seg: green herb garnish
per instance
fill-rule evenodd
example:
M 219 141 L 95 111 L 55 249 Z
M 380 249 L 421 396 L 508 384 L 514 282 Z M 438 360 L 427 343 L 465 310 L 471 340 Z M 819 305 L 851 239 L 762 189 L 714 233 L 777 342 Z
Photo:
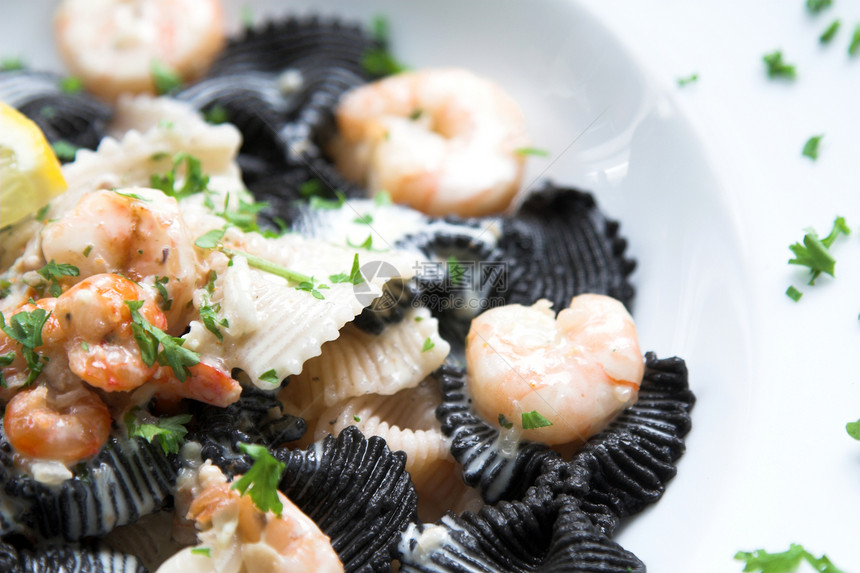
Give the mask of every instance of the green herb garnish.
M 430 337 L 427 337 L 424 342 L 422 348 L 422 353 L 427 352 L 434 348 L 436 346 L 433 342 Z
M 171 309 L 173 301 L 169 296 L 166 286 L 169 281 L 169 276 L 160 277 L 156 275 L 155 278 L 155 286 L 161 298 L 161 301 L 158 306 L 164 311 L 168 311 Z
M 795 571 L 799 566 L 802 560 L 806 560 L 817 571 L 821 573 L 843 573 L 824 554 L 819 558 L 815 557 L 800 545 L 792 543 L 787 551 L 776 553 L 771 553 L 761 549 L 752 552 L 738 551 L 733 559 L 745 562 L 744 572 L 778 573 L 789 573 Z
M 353 420 L 357 423 L 359 423 L 361 420 L 359 416 L 355 415 L 353 415 Z
M 541 428 L 542 427 L 553 426 L 552 422 L 535 410 L 527 413 L 522 413 L 522 426 L 524 430 Z
M 528 156 L 549 157 L 550 153 L 546 150 L 530 147 L 525 147 L 521 148 L 514 149 L 514 153 L 521 156 Z
M 4 58 L 0 58 L 0 70 L 5 71 L 15 71 L 24 69 L 26 67 L 23 61 L 20 57 L 6 57 Z
M 841 23 L 839 19 L 836 19 L 829 25 L 827 29 L 823 32 L 819 38 L 819 42 L 822 44 L 828 44 L 835 36 L 839 29 Z
M 423 114 L 423 110 L 419 108 L 415 108 L 408 116 L 410 120 L 415 121 L 419 119 L 422 115 Z
M 304 182 L 299 185 L 298 190 L 299 194 L 303 197 L 308 198 L 315 196 L 320 196 L 326 194 L 326 186 L 318 179 L 311 179 Z
M 374 38 L 379 46 L 370 49 L 365 52 L 362 57 L 361 64 L 364 70 L 369 74 L 373 76 L 383 76 L 395 74 L 403 71 L 407 69 L 402 63 L 398 62 L 388 50 L 389 42 L 389 28 L 387 19 L 379 15 L 374 18 L 372 25 L 372 29 Z
M 75 94 L 80 92 L 84 89 L 84 85 L 82 80 L 78 77 L 74 76 L 64 77 L 60 82 L 60 89 L 64 92 L 68 94 Z
M 166 94 L 179 88 L 182 84 L 182 78 L 175 70 L 166 64 L 158 60 L 153 60 L 150 65 L 150 73 L 156 92 L 160 95 Z
M 379 190 L 374 196 L 374 200 L 377 207 L 387 206 L 392 204 L 392 200 L 390 194 L 385 190 Z
M 688 85 L 698 81 L 699 78 L 697 73 L 694 73 L 689 76 L 676 79 L 679 87 L 684 87 Z
M 220 242 L 225 233 L 225 229 L 213 229 L 202 235 L 196 239 L 194 244 L 200 248 L 213 249 L 220 247 Z
M 357 245 L 352 243 L 348 238 L 346 242 L 350 247 L 363 249 L 370 250 L 372 249 L 372 244 L 373 240 L 372 238 L 372 234 L 369 234 L 363 243 Z
M 334 275 L 330 275 L 329 278 L 330 282 L 337 284 L 342 283 L 349 283 L 356 285 L 363 283 L 365 279 L 361 273 L 359 262 L 359 255 L 356 253 L 354 257 L 351 270 L 349 274 L 342 273 Z
M 500 426 L 506 429 L 511 429 L 513 426 L 513 422 L 509 421 L 506 417 L 505 415 L 500 413 L 498 416 L 498 422 Z
M 10 365 L 14 362 L 16 355 L 15 351 L 11 351 L 4 355 L 0 356 L 0 368 L 6 367 Z M 0 373 L 0 386 L 6 388 L 7 386 L 5 379 L 5 376 L 1 370 Z
M 823 239 L 819 239 L 817 233 L 812 229 L 808 229 L 802 243 L 795 243 L 789 247 L 796 257 L 789 260 L 789 264 L 799 265 L 809 267 L 811 274 L 809 284 L 813 285 L 816 279 L 822 272 L 834 276 L 835 260 L 828 249 L 840 234 L 850 234 L 850 230 L 843 217 L 837 217 L 833 223 L 833 227 L 829 235 Z
M 27 386 L 37 379 L 48 359 L 40 355 L 35 349 L 43 344 L 41 333 L 43 327 L 51 313 L 41 308 L 37 308 L 32 311 L 26 312 L 19 312 L 11 316 L 7 325 L 4 315 L 0 311 L 0 329 L 22 346 L 22 353 L 28 368 Z
M 139 312 L 145 301 L 141 300 L 126 300 L 125 303 L 131 312 L 132 324 L 132 332 L 140 350 L 141 358 L 148 367 L 157 361 L 161 365 L 170 367 L 175 375 L 181 382 L 185 381 L 189 373 L 188 368 L 200 363 L 200 355 L 183 347 L 184 342 L 182 338 L 173 337 L 148 322 Z M 162 350 L 158 350 L 160 344 Z
M 34 217 L 36 221 L 42 222 L 44 221 L 50 207 L 50 203 L 49 203 L 39 208 Z
M 264 446 L 252 444 L 238 443 L 239 449 L 253 458 L 254 463 L 245 475 L 233 483 L 232 488 L 238 490 L 243 495 L 249 495 L 257 508 L 264 512 L 273 511 L 276 515 L 280 516 L 283 510 L 283 505 L 278 496 L 278 484 L 286 465 L 272 456 Z
M 764 56 L 763 60 L 767 67 L 767 73 L 770 78 L 775 78 L 796 79 L 796 70 L 794 65 L 787 64 L 783 60 L 783 56 L 781 51 L 777 50 Z
M 226 123 L 228 120 L 228 113 L 226 108 L 220 104 L 216 104 L 203 112 L 204 120 L 208 123 L 215 125 Z
M 860 419 L 855 422 L 850 422 L 846 424 L 846 430 L 849 435 L 856 440 L 860 441 Z
M 265 382 L 275 385 L 280 384 L 281 378 L 277 374 L 276 369 L 271 369 L 259 375 L 259 379 Z
M 202 555 L 211 558 L 211 549 L 207 547 L 196 547 L 191 549 L 190 553 L 197 555 Z
M 180 152 L 173 156 L 171 169 L 162 175 L 152 174 L 150 178 L 150 186 L 163 192 L 167 195 L 174 198 L 178 201 L 196 193 L 208 191 L 209 176 L 202 173 L 201 163 L 199 159 L 185 152 Z M 175 189 L 177 170 L 184 161 L 185 165 L 185 180 L 181 188 Z
M 808 11 L 813 14 L 816 14 L 831 6 L 832 4 L 832 0 L 807 0 L 806 5 Z
M 793 286 L 789 286 L 786 291 L 786 295 L 790 298 L 796 302 L 798 302 L 802 296 L 803 293 L 797 289 Z
M 128 412 L 124 419 L 127 430 L 130 437 L 140 437 L 152 444 L 156 438 L 165 454 L 178 454 L 181 442 L 187 433 L 185 425 L 192 419 L 192 414 L 183 414 L 171 417 L 157 418 L 156 423 L 141 423 L 133 412 Z
M 857 24 L 854 29 L 848 50 L 848 54 L 853 57 L 860 51 L 860 24 Z
M 335 192 L 337 198 L 333 200 L 323 198 L 317 195 L 310 196 L 309 205 L 311 209 L 330 210 L 338 209 L 346 202 L 346 197 L 344 193 L 339 190 Z
M 366 214 L 358 217 L 353 220 L 353 223 L 367 225 L 371 225 L 373 221 L 373 217 L 370 214 Z
M 70 161 L 75 160 L 76 152 L 79 148 L 67 141 L 63 140 L 58 140 L 51 144 L 52 149 L 59 160 L 64 161 Z
M 802 155 L 809 158 L 813 160 L 817 160 L 818 156 L 818 150 L 820 142 L 824 135 L 813 136 L 811 137 L 805 142 L 802 152 Z

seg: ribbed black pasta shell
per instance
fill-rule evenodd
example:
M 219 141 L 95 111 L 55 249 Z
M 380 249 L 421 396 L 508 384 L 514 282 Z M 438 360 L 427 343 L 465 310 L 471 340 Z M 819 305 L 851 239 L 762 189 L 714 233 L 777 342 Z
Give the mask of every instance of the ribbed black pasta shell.
M 62 76 L 46 72 L 36 72 L 28 70 L 0 71 L 0 101 L 18 109 L 37 124 L 51 143 L 66 141 L 78 147 L 95 149 L 102 137 L 106 136 L 106 126 L 112 115 L 112 109 L 105 103 L 84 92 L 70 94 L 63 91 L 60 87 Z
M 420 549 L 415 535 L 429 526 L 422 525 L 412 528 L 403 536 L 398 556 L 404 573 L 495 573 L 501 571 L 516 573 L 537 572 L 644 573 L 645 567 L 639 559 L 621 547 L 594 525 L 588 515 L 580 510 L 578 499 L 568 495 L 555 496 L 545 488 L 534 488 L 522 501 L 504 502 L 481 509 L 478 513 L 466 512 L 461 516 L 447 515 L 434 527 L 444 527 L 446 540 L 429 548 Z
M 629 308 L 634 295 L 634 289 L 628 279 L 635 267 L 635 262 L 626 256 L 627 241 L 618 234 L 619 224 L 603 215 L 590 194 L 546 183 L 543 188 L 529 195 L 512 218 L 503 219 L 502 234 L 499 244 L 508 263 L 506 297 L 509 304 L 530 305 L 542 298 L 552 301 L 557 311 L 568 307 L 573 296 L 584 293 L 595 293 L 608 295 L 621 301 Z
M 407 311 L 417 304 L 418 293 L 411 283 L 397 279 L 391 279 L 383 286 L 383 295 L 375 300 L 370 306 L 365 307 L 359 315 L 354 318 L 352 324 L 365 332 L 376 335 L 381 334 L 387 325 L 401 322 Z
M 465 370 L 447 363 L 434 373 L 442 391 L 443 401 L 437 408 L 436 415 L 442 426 L 443 433 L 451 439 L 451 453 L 462 467 L 463 477 L 468 485 L 479 488 L 485 501 L 491 504 L 503 499 L 514 499 L 520 497 L 535 481 L 539 474 L 545 470 L 544 465 L 548 460 L 561 457 L 545 445 L 524 440 L 518 444 L 515 456 L 501 455 L 496 445 L 499 434 L 499 430 L 490 425 L 472 411 L 466 387 Z M 584 483 L 581 492 L 585 492 Z
M 274 455 L 287 465 L 278 489 L 286 495 L 328 535 L 347 572 L 389 572 L 400 533 L 407 524 L 416 520 L 417 496 L 409 474 L 405 470 L 405 453 L 391 452 L 381 437 L 365 438 L 357 428 L 352 426 L 343 430 L 337 438 L 329 436 L 303 450 L 276 450 Z
M 72 545 L 41 547 L 37 549 L 28 549 L 16 550 L 10 545 L 4 543 L 0 549 L 0 569 L 5 573 L 148 573 L 146 569 L 137 557 L 104 548 L 91 548 Z
M 32 519 L 28 514 L 28 508 L 7 491 L 7 485 L 16 473 L 13 461 L 13 450 L 0 429 L 0 489 L 0 526 L 0 539 L 4 539 L 9 535 L 15 533 L 25 533 L 24 524 Z
M 201 455 L 203 459 L 209 459 L 230 477 L 247 469 L 246 458 L 241 455 L 237 447 L 239 442 L 261 444 L 271 449 L 302 437 L 307 429 L 304 419 L 289 415 L 272 416 L 272 410 L 283 411 L 275 392 L 266 392 L 253 387 L 245 387 L 239 400 L 225 408 L 199 404 L 194 411 L 194 421 L 187 439 L 199 442 L 202 446 Z
M 85 537 L 105 535 L 117 526 L 133 522 L 141 516 L 160 509 L 171 494 L 175 483 L 177 468 L 175 460 L 166 456 L 159 445 L 154 445 L 140 438 L 123 438 L 112 436 L 94 458 L 76 467 L 74 477 L 55 486 L 43 484 L 24 474 L 13 477 L 5 485 L 6 493 L 20 500 L 28 507 L 27 524 L 46 538 L 63 538 L 68 541 L 77 541 Z
M 619 519 L 639 512 L 646 506 L 660 499 L 667 483 L 678 472 L 675 463 L 685 450 L 684 437 L 691 428 L 690 412 L 696 400 L 688 385 L 688 372 L 684 361 L 679 358 L 658 359 L 654 353 L 647 353 L 646 358 L 646 370 L 636 403 L 622 412 L 605 430 L 593 437 L 565 464 L 552 463 L 553 469 L 536 481 L 560 493 L 579 493 L 579 485 L 585 473 L 589 492 L 582 498 L 583 506 L 595 516 L 602 529 L 608 534 L 613 533 Z

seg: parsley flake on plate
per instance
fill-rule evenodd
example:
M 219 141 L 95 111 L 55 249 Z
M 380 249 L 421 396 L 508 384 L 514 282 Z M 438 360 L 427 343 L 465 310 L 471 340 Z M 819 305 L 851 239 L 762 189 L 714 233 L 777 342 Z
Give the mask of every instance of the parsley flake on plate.
M 133 412 L 128 412 L 124 419 L 128 433 L 130 437 L 140 437 L 151 443 L 157 440 L 165 454 L 178 454 L 181 442 L 187 433 L 185 426 L 192 418 L 192 414 L 183 414 L 169 417 L 159 418 L 153 423 L 142 422 Z
M 184 339 L 171 336 L 151 324 L 140 314 L 139 310 L 145 302 L 141 300 L 125 301 L 131 313 L 132 323 L 132 332 L 141 353 L 141 358 L 148 367 L 157 362 L 161 365 L 170 366 L 175 376 L 182 382 L 186 380 L 189 373 L 188 368 L 200 363 L 200 355 L 195 352 L 183 347 Z
M 552 422 L 535 410 L 530 412 L 524 413 L 521 414 L 522 422 L 522 426 L 524 430 L 541 428 L 542 427 L 553 426 Z
M 824 135 L 821 135 L 813 136 L 808 139 L 805 143 L 802 151 L 802 155 L 811 159 L 814 161 L 818 159 L 819 147 L 820 142 Z
M 35 349 L 43 344 L 41 332 L 51 313 L 41 308 L 37 308 L 32 311 L 26 312 L 18 312 L 10 317 L 8 325 L 2 312 L 0 312 L 0 329 L 10 337 L 21 345 L 22 353 L 28 368 L 28 374 L 26 385 L 32 384 L 40 374 L 48 359 L 40 355 Z
M 814 570 L 823 573 L 845 573 L 833 564 L 826 555 L 816 558 L 800 545 L 792 543 L 789 549 L 783 552 L 773 553 L 760 549 L 751 552 L 739 551 L 735 554 L 734 559 L 745 562 L 743 572 L 778 573 L 790 573 L 796 571 L 803 559 L 813 566 Z
M 826 44 L 830 43 L 837 33 L 841 24 L 840 20 L 836 18 L 825 30 L 819 37 L 819 42 L 822 44 Z
M 690 84 L 694 83 L 698 81 L 699 77 L 697 73 L 694 73 L 689 76 L 676 79 L 679 87 L 684 87 Z
M 778 50 L 763 56 L 763 60 L 766 65 L 769 78 L 783 78 L 792 80 L 796 78 L 796 67 L 783 61 L 782 51 Z
M 802 243 L 795 243 L 789 246 L 795 257 L 789 260 L 789 264 L 805 266 L 810 269 L 811 276 L 809 284 L 814 285 L 817 278 L 822 272 L 834 277 L 835 261 L 829 250 L 832 244 L 840 234 L 850 234 L 850 230 L 843 217 L 837 217 L 834 222 L 832 230 L 827 237 L 820 239 L 814 229 L 808 229 Z

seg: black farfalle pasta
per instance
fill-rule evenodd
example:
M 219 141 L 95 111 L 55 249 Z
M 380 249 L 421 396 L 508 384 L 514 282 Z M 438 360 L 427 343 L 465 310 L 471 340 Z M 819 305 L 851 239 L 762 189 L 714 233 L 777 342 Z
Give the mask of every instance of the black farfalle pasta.
M 100 100 L 84 92 L 70 93 L 62 89 L 63 76 L 54 73 L 25 70 L 0 71 L 0 101 L 16 108 L 36 123 L 44 133 L 49 142 L 54 143 L 64 141 L 75 147 L 95 149 L 101 140 L 107 133 L 107 124 L 113 114 L 112 108 Z
M 571 496 L 553 494 L 545 488 L 535 488 L 521 501 L 505 502 L 483 508 L 478 513 L 466 512 L 459 517 L 448 513 L 437 525 L 414 524 L 403 534 L 398 556 L 404 573 L 467 573 L 492 573 L 503 571 L 515 573 L 542 572 L 644 573 L 645 567 L 633 554 L 623 549 L 592 523 L 588 515 L 580 510 L 578 500 Z
M 128 438 L 112 435 L 96 456 L 74 468 L 74 477 L 55 485 L 42 483 L 25 473 L 17 474 L 5 483 L 5 493 L 18 500 L 26 509 L 22 516 L 24 524 L 44 538 L 54 538 L 77 541 L 86 537 L 103 536 L 118 526 L 130 523 L 161 508 L 173 492 L 178 466 L 174 456 L 168 456 L 158 444 L 152 444 L 141 438 Z M 8 443 L 4 434 L 1 442 Z
M 287 465 L 279 488 L 331 538 L 332 544 L 344 565 L 346 571 L 390 571 L 394 551 L 400 532 L 408 523 L 416 520 L 417 496 L 409 475 L 405 470 L 405 453 L 390 451 L 382 438 L 376 437 L 365 438 L 356 427 L 347 427 L 336 438 L 329 436 L 303 450 L 277 450 L 274 455 Z
M 557 311 L 568 306 L 572 297 L 584 293 L 604 294 L 620 300 L 629 308 L 635 291 L 628 279 L 635 267 L 635 261 L 626 256 L 626 240 L 618 234 L 619 224 L 603 215 L 591 194 L 546 183 L 542 188 L 530 194 L 511 217 L 503 220 L 499 245 L 508 263 L 507 270 L 506 303 L 530 305 L 542 298 L 550 300 Z

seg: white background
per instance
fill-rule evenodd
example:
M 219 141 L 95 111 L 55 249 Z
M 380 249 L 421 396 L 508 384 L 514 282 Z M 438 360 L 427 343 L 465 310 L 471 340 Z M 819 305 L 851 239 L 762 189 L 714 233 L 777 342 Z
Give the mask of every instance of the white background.
M 640 264 L 636 277 L 639 296 L 635 313 L 646 348 L 687 357 L 698 402 L 685 456 L 662 501 L 623 528 L 617 539 L 657 573 L 729 572 L 743 569 L 732 557 L 737 550 L 782 550 L 797 541 L 816 554 L 827 553 L 844 571 L 860 571 L 857 516 L 860 505 L 860 445 L 845 434 L 845 422 L 860 419 L 860 117 L 860 57 L 851 60 L 845 52 L 854 26 L 860 22 L 860 2 L 840 0 L 820 16 L 809 16 L 803 0 L 743 2 L 736 0 L 592 0 L 568 2 L 556 1 L 521 3 L 315 3 L 318 9 L 364 17 L 381 10 L 390 15 L 395 52 L 414 65 L 463 64 L 492 75 L 524 103 L 538 146 L 558 152 L 592 117 L 558 105 L 563 94 L 571 105 L 592 102 L 596 85 L 612 89 L 606 103 L 612 126 L 638 123 L 618 110 L 628 92 L 647 92 L 647 101 L 682 127 L 664 134 L 638 130 L 651 150 L 651 184 L 638 187 L 633 168 L 643 171 L 642 159 L 630 161 L 631 176 L 605 169 L 597 180 L 574 160 L 588 164 L 589 155 L 574 148 L 563 161 L 546 167 L 551 175 L 597 190 L 600 200 L 621 219 Z M 22 53 L 33 66 L 60 69 L 48 27 L 53 4 L 1 1 L 0 56 Z M 836 214 L 845 216 L 854 234 L 834 244 L 837 278 L 821 277 L 815 287 L 806 287 L 805 271 L 788 265 L 788 245 L 802 239 L 806 226 L 826 235 Z M 761 56 L 779 48 L 799 72 L 795 82 L 768 80 Z M 545 77 L 562 77 L 567 65 L 580 86 L 561 83 L 554 94 L 534 93 Z M 807 137 L 824 133 L 816 163 L 800 155 Z M 836 16 L 843 24 L 831 46 L 820 46 L 817 37 Z M 251 2 L 277 14 L 312 2 Z M 783 294 L 790 283 L 805 292 L 798 304 Z M 666 306 L 678 311 L 664 326 L 655 321 Z M 680 89 L 676 81 L 695 72 L 700 81 Z M 241 1 L 227 3 L 235 29 Z M 673 181 L 700 181 L 711 178 L 710 184 L 671 187 Z M 665 181 L 667 202 L 652 181 Z M 619 74 L 603 82 L 604 66 Z M 586 52 L 558 55 L 554 52 L 583 48 Z M 655 193 L 659 201 L 643 202 L 646 193 Z M 688 159 L 706 157 L 705 167 Z

